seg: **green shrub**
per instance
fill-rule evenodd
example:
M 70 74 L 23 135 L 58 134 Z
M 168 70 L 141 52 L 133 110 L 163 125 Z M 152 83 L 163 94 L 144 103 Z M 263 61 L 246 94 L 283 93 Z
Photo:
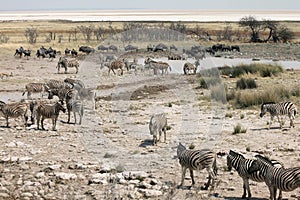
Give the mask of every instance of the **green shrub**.
M 242 64 L 237 66 L 233 66 L 231 67 L 225 66 L 221 68 L 219 68 L 221 74 L 229 76 L 233 78 L 238 77 L 245 74 L 254 74 L 258 73 L 260 76 L 265 77 L 275 76 L 284 71 L 282 66 L 278 65 L 267 64 L 259 63 L 253 63 L 251 64 Z
M 254 79 L 250 78 L 246 79 L 247 78 L 241 78 L 241 79 L 237 81 L 236 86 L 237 89 L 250 89 L 257 88 L 257 85 Z

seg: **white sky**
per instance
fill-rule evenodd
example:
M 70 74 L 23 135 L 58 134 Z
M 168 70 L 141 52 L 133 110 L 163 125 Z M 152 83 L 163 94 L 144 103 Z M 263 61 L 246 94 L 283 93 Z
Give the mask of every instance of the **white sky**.
M 222 10 L 223 9 L 231 10 L 229 9 L 258 10 L 300 10 L 300 0 L 20 0 L 14 1 L 0 0 L 1 6 L 0 11 L 32 10 L 67 10 L 80 9 L 84 10 L 111 9 L 147 9 L 151 10 L 160 9 L 209 9 L 211 10 L 218 9 Z

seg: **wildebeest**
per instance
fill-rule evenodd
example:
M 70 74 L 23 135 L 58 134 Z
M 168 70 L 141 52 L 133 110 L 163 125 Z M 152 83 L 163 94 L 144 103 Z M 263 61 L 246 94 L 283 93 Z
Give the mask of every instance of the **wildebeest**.
M 14 56 L 19 55 L 21 57 L 22 57 L 23 51 L 24 50 L 22 46 L 20 48 L 16 49 Z
M 233 45 L 232 44 L 231 49 L 233 52 L 234 50 L 240 52 L 240 47 L 237 45 Z
M 71 52 L 72 57 L 76 57 L 78 54 L 78 52 L 74 49 L 72 49 Z
M 168 50 L 168 47 L 165 45 L 161 43 L 157 45 L 156 45 L 153 51 L 155 52 L 160 51 L 164 51 Z
M 173 44 L 170 46 L 170 51 L 173 50 L 177 51 L 178 50 L 176 46 Z
M 106 51 L 107 52 L 109 48 L 104 46 L 105 45 L 100 45 L 100 47 L 99 45 L 97 49 L 100 51 Z
M 65 50 L 65 55 L 69 55 L 71 52 L 71 50 L 67 48 Z
M 79 49 L 79 51 L 83 52 L 88 54 L 96 52 L 95 51 L 95 49 L 88 46 L 81 46 Z
M 31 50 L 24 50 L 23 49 L 24 57 L 27 57 L 27 61 L 28 60 L 31 54 Z
M 113 45 L 110 45 L 108 48 L 108 49 L 114 51 L 112 52 L 117 52 L 118 50 L 117 46 Z
M 147 47 L 147 51 L 153 51 L 154 47 L 154 45 L 150 44 L 148 44 Z
M 215 55 L 215 51 L 211 48 L 213 47 L 209 47 L 204 50 L 211 55 Z
M 125 51 L 135 51 L 133 50 L 138 51 L 138 47 L 137 46 L 129 45 L 125 47 L 124 46 Z

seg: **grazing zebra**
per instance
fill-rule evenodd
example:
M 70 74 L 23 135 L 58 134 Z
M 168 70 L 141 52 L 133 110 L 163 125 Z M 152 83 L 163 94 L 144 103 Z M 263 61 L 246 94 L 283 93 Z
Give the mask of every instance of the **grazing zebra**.
M 182 168 L 182 174 L 181 183 L 179 186 L 180 188 L 183 184 L 186 172 L 186 169 L 189 168 L 192 181 L 192 186 L 195 184 L 193 172 L 193 170 L 199 170 L 206 169 L 208 172 L 209 176 L 208 181 L 203 189 L 207 190 L 210 184 L 212 178 L 214 183 L 217 175 L 216 154 L 212 151 L 208 149 L 194 150 L 187 150 L 180 142 L 177 148 L 177 156 L 179 160 L 179 162 Z
M 34 93 L 41 93 L 41 97 L 43 97 L 43 93 L 46 92 L 48 92 L 49 88 L 47 85 L 48 84 L 42 83 L 30 83 L 25 85 L 25 90 L 22 95 L 23 97 L 26 92 L 27 92 L 27 98 L 29 99 L 31 98 L 31 94 Z
M 37 129 L 39 129 L 40 119 L 41 121 L 41 126 L 43 130 L 45 130 L 44 127 L 43 123 L 45 118 L 46 119 L 51 118 L 52 120 L 52 130 L 55 131 L 56 129 L 56 123 L 59 115 L 59 111 L 63 111 L 65 114 L 66 109 L 58 102 L 54 103 L 56 104 L 44 104 L 42 103 L 38 105 L 35 111 L 36 112 L 37 124 Z
M 264 157 L 260 155 L 256 155 L 255 157 L 257 158 L 257 162 L 253 163 L 249 170 L 249 172 L 254 172 L 258 170 L 260 170 L 262 176 L 264 177 L 266 185 L 268 186 L 270 194 L 270 199 L 272 200 L 276 200 L 276 195 L 277 189 L 288 192 L 291 191 L 295 190 L 296 188 L 300 188 L 300 167 L 288 168 L 278 168 L 273 166 L 271 161 L 267 158 Z
M 192 73 L 196 74 L 197 68 L 196 66 L 189 62 L 186 62 L 183 67 L 184 74 L 189 74 L 192 70 Z
M 283 122 L 282 117 L 283 115 L 287 115 L 289 117 L 290 121 L 290 127 L 294 127 L 294 121 L 297 110 L 296 106 L 291 102 L 283 102 L 279 103 L 263 103 L 261 106 L 261 110 L 260 117 L 262 117 L 268 112 L 270 113 L 271 117 L 270 116 L 269 126 L 268 128 L 270 129 L 271 124 L 273 120 L 274 116 L 276 116 L 280 125 L 280 128 L 282 128 Z M 281 115 L 281 120 L 280 118 Z
M 83 82 L 81 80 L 77 79 L 66 78 L 65 80 L 64 78 L 64 82 L 69 84 L 73 86 L 73 89 L 75 85 L 79 86 L 81 88 L 85 88 L 85 86 Z
M 65 73 L 67 73 L 67 68 L 74 68 L 72 67 L 76 68 L 76 72 L 75 72 L 77 75 L 79 67 L 79 63 L 78 60 L 75 59 L 69 60 L 68 59 L 64 57 L 60 57 L 58 63 L 56 67 L 58 68 L 58 74 L 60 71 L 60 67 L 66 68 L 65 69 Z
M 256 160 L 252 159 L 247 159 L 242 155 L 238 153 L 231 150 L 230 150 L 228 155 L 227 156 L 227 166 L 229 171 L 231 171 L 232 167 L 235 168 L 239 175 L 243 180 L 243 193 L 242 198 L 246 198 L 247 193 L 248 191 L 248 198 L 251 198 L 251 193 L 249 183 L 249 179 L 254 181 L 257 182 L 264 182 L 265 180 L 263 176 L 261 174 L 259 170 L 251 173 L 249 173 L 249 169 Z M 272 165 L 277 167 L 279 168 L 284 166 L 279 162 L 275 160 L 272 160 Z M 281 195 L 281 190 L 279 195 L 280 197 Z
M 27 115 L 28 107 L 26 103 L 17 102 L 17 103 L 6 103 L 2 101 L 0 101 L 0 110 L 5 118 L 6 120 L 6 127 L 9 127 L 9 118 L 13 118 L 22 117 L 24 125 L 25 129 L 27 125 L 28 116 Z
M 160 139 L 163 131 L 164 133 L 164 142 L 166 142 L 166 135 L 167 123 L 167 119 L 164 113 L 159 113 L 161 114 L 155 114 L 151 116 L 149 126 L 150 134 L 153 135 L 153 146 L 154 144 L 155 146 Z
M 157 74 L 157 70 L 161 70 L 162 72 L 162 74 L 167 73 L 167 71 L 169 68 L 171 72 L 171 67 L 168 63 L 160 61 L 155 61 L 148 57 L 149 58 L 145 59 L 144 63 L 154 70 L 154 74 L 156 75 Z
M 76 112 L 78 113 L 80 118 L 79 123 L 80 124 L 81 124 L 83 115 L 84 109 L 82 101 L 78 100 L 76 100 L 76 93 L 73 89 L 73 91 L 70 90 L 66 95 L 66 105 L 68 113 L 68 123 L 70 123 L 70 115 L 72 111 L 73 113 L 75 122 L 75 126 L 77 122 L 76 117 Z
M 113 71 L 114 74 L 116 74 L 114 70 L 115 69 L 120 69 L 121 71 L 121 75 L 123 75 L 123 69 L 125 65 L 124 62 L 123 62 L 119 60 L 114 60 L 116 61 L 112 61 L 110 64 L 106 65 L 109 69 L 108 74 L 110 74 L 110 71 Z

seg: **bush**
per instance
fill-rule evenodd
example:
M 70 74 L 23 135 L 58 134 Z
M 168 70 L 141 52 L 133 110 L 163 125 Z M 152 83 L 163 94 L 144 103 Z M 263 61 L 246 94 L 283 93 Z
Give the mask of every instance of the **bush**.
M 254 79 L 250 78 L 246 79 L 247 78 L 241 78 L 241 79 L 237 81 L 236 86 L 237 89 L 250 89 L 257 88 L 257 85 Z
M 219 84 L 217 85 L 216 85 L 212 87 L 211 88 L 211 99 L 212 99 L 219 102 L 226 103 L 227 101 L 225 88 L 223 84 Z
M 207 89 L 211 87 L 212 86 L 216 86 L 214 85 L 219 84 L 221 83 L 221 79 L 218 77 L 201 77 L 200 80 L 200 88 Z
M 231 67 L 225 66 L 221 68 L 219 68 L 220 72 L 222 75 L 226 75 L 233 78 L 238 77 L 245 74 L 254 74 L 259 73 L 260 76 L 265 77 L 275 76 L 283 72 L 283 70 L 282 66 L 278 65 L 267 64 L 259 63 L 254 63 L 250 64 L 243 64 L 236 66 Z
M 234 128 L 233 134 L 235 135 L 236 134 L 242 133 L 246 133 L 247 129 L 243 128 L 242 127 L 240 123 L 238 123 Z

